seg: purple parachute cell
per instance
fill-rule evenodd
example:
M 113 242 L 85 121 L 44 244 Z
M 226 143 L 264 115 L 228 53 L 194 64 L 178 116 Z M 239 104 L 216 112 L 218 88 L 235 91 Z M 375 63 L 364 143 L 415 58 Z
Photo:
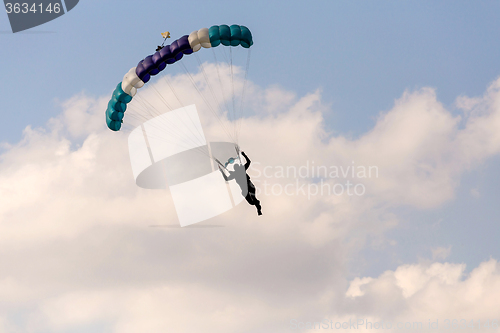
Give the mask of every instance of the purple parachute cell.
M 170 51 L 173 57 L 175 58 L 180 51 L 181 53 L 180 46 L 178 44 L 178 40 L 176 40 L 169 45 Z
M 161 58 L 160 52 L 155 52 L 152 56 L 152 60 L 156 67 L 158 67 L 159 66 L 161 62 L 163 62 Z
M 153 63 L 152 55 L 148 56 L 144 59 L 143 65 L 147 73 L 148 73 L 154 69 L 156 68 L 154 61 Z
M 139 63 L 136 69 L 136 73 L 139 78 L 144 82 L 146 83 L 149 79 L 150 75 L 155 75 L 159 73 L 159 71 L 153 60 L 153 55 L 150 55 L 140 62 Z M 146 80 L 146 76 L 148 77 Z
M 162 62 L 158 67 L 158 69 L 160 72 L 164 70 L 165 69 L 167 64 L 165 63 L 167 62 Z
M 136 68 L 136 74 L 142 81 L 146 82 L 143 78 L 148 74 L 143 65 L 144 60 L 141 60 L 138 64 Z
M 159 51 L 161 58 L 162 61 L 167 63 L 171 63 L 170 60 L 173 60 L 174 56 L 171 53 L 170 48 L 171 47 L 167 46 L 165 47 L 164 47 Z
M 180 49 L 183 53 L 187 53 L 184 51 L 191 50 L 192 50 L 190 46 L 189 40 L 189 36 L 187 35 L 184 36 L 178 39 L 178 41 L 177 41 Z

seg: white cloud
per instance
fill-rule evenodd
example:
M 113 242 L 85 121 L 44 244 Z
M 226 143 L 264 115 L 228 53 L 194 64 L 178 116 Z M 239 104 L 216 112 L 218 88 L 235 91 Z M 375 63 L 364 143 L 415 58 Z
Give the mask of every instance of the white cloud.
M 350 305 L 352 309 L 357 309 L 350 314 L 352 318 L 363 318 L 370 317 L 373 322 L 380 321 L 396 323 L 417 322 L 423 323 L 425 330 L 429 321 L 439 320 L 439 331 L 445 331 L 445 319 L 458 320 L 466 319 L 468 325 L 473 319 L 477 328 L 478 319 L 485 325 L 486 320 L 491 321 L 497 318 L 500 301 L 496 296 L 500 291 L 500 267 L 495 259 L 482 263 L 468 275 L 464 277 L 465 264 L 440 263 L 404 265 L 399 267 L 394 271 L 387 271 L 377 278 L 354 279 L 349 290 L 357 288 L 363 280 L 363 292 L 354 294 L 355 301 Z M 393 310 L 387 313 L 389 307 Z M 498 328 L 491 331 L 498 332 Z
M 447 258 L 450 255 L 451 251 L 451 246 L 450 246 L 446 248 L 444 247 L 439 247 L 431 249 L 432 253 L 432 259 L 435 260 L 439 260 L 439 259 L 443 260 Z
M 363 286 L 371 282 L 373 279 L 369 277 L 366 277 L 362 278 L 356 278 L 352 281 L 351 282 L 346 294 L 347 297 L 355 298 L 356 297 L 362 296 L 364 295 L 364 291 L 362 289 Z
M 466 280 L 461 280 L 464 266 L 447 263 L 428 265 L 403 265 L 376 278 L 356 278 L 349 287 L 346 276 L 349 260 L 365 246 L 368 235 L 374 247 L 386 244 L 384 233 L 398 224 L 399 218 L 392 207 L 408 205 L 418 208 L 435 207 L 451 199 L 463 173 L 498 152 L 500 141 L 498 134 L 499 94 L 496 82 L 478 102 L 470 103 L 464 126 L 459 126 L 462 120 L 445 109 L 431 89 L 407 92 L 397 101 L 393 109 L 380 116 L 374 128 L 357 139 L 331 135 L 324 126 L 323 116 L 329 109 L 321 103 L 321 91 L 299 96 L 276 86 L 265 89 L 247 82 L 248 112 L 241 122 L 240 143 L 254 162 L 256 171 L 268 166 L 303 166 L 308 162 L 328 166 L 377 165 L 379 178 L 348 179 L 366 185 L 366 195 L 278 195 L 261 194 L 264 216 L 257 218 L 254 208 L 244 204 L 206 223 L 220 228 L 147 228 L 151 225 L 173 225 L 177 223 L 174 207 L 167 191 L 142 190 L 134 185 L 126 144 L 126 133 L 113 133 L 105 128 L 104 115 L 107 99 L 79 95 L 62 104 L 64 111 L 44 128 L 26 128 L 22 141 L 7 148 L 0 158 L 0 264 L 4 270 L 0 276 L 1 312 L 0 325 L 14 325 L 10 318 L 30 317 L 25 326 L 32 331 L 66 331 L 87 325 L 103 325 L 119 332 L 173 330 L 177 332 L 213 331 L 224 332 L 286 331 L 290 319 L 299 317 L 365 315 L 371 318 L 423 318 L 435 310 L 436 315 L 467 314 L 480 301 L 493 308 L 498 305 L 493 297 L 487 296 L 485 287 L 497 289 L 497 264 L 493 261 L 480 265 Z M 170 78 L 181 101 L 196 101 L 202 114 L 210 114 L 200 95 L 194 94 L 187 75 Z M 315 190 L 315 180 L 254 176 L 255 184 L 264 192 L 264 181 L 283 187 L 292 184 Z M 207 137 L 221 137 L 218 120 L 204 118 Z M 140 91 L 160 105 L 154 89 Z M 435 249 L 436 258 L 445 259 L 447 249 Z M 241 72 L 236 72 L 235 88 L 242 88 Z M 344 183 L 346 179 L 326 179 L 327 184 Z M 158 81 L 157 90 L 168 89 L 167 82 Z M 133 119 L 134 107 L 130 106 L 126 117 Z M 176 96 L 165 94 L 175 107 Z M 199 73 L 192 77 L 202 83 L 203 75 Z M 482 305 L 474 314 L 485 316 Z M 220 120 L 228 126 L 229 120 L 223 114 Z

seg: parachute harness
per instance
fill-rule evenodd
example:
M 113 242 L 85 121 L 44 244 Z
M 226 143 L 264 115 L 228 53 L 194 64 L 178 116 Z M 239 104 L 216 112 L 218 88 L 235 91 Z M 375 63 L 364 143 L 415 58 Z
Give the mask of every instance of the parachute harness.
M 226 167 L 230 164 L 234 164 L 237 159 L 240 163 L 240 164 L 242 163 L 239 152 L 239 147 L 237 146 L 235 146 L 236 154 L 237 157 L 230 157 L 226 163 L 224 164 L 223 164 L 216 158 L 213 159 L 222 167 L 227 171 L 229 172 L 228 168 Z

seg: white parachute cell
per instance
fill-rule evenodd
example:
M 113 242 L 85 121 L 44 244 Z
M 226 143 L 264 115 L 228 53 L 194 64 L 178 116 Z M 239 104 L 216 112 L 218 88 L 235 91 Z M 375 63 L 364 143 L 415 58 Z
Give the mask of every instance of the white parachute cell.
M 134 96 L 136 92 L 137 89 L 142 87 L 143 85 L 144 87 L 144 82 L 137 76 L 136 71 L 136 67 L 132 67 L 124 76 L 122 82 L 122 90 L 126 93 L 132 96 Z M 134 92 L 132 93 L 132 88 L 135 88 Z
M 209 32 L 208 28 L 203 28 L 199 30 L 198 31 L 198 36 L 199 42 L 200 42 L 202 47 L 207 48 L 212 48 L 209 36 Z
M 188 39 L 190 46 L 193 50 L 195 52 L 199 51 L 201 48 L 200 39 L 199 41 L 198 35 L 198 31 L 194 31 L 189 35 Z

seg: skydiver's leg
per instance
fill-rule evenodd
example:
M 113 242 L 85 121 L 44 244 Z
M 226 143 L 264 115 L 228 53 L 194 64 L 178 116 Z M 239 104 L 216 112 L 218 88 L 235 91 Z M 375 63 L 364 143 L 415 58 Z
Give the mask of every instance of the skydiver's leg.
M 248 193 L 247 194 L 245 197 L 245 198 L 248 203 L 248 204 L 253 205 L 254 205 L 253 197 Z
M 254 185 L 252 184 L 254 183 L 249 182 L 248 185 L 248 193 L 246 197 L 248 203 L 252 205 L 256 206 L 258 214 L 258 215 L 262 215 L 260 201 L 256 198 L 255 194 L 256 190 Z
M 262 215 L 261 207 L 260 202 L 255 196 L 254 198 L 254 203 L 257 209 L 258 215 Z

